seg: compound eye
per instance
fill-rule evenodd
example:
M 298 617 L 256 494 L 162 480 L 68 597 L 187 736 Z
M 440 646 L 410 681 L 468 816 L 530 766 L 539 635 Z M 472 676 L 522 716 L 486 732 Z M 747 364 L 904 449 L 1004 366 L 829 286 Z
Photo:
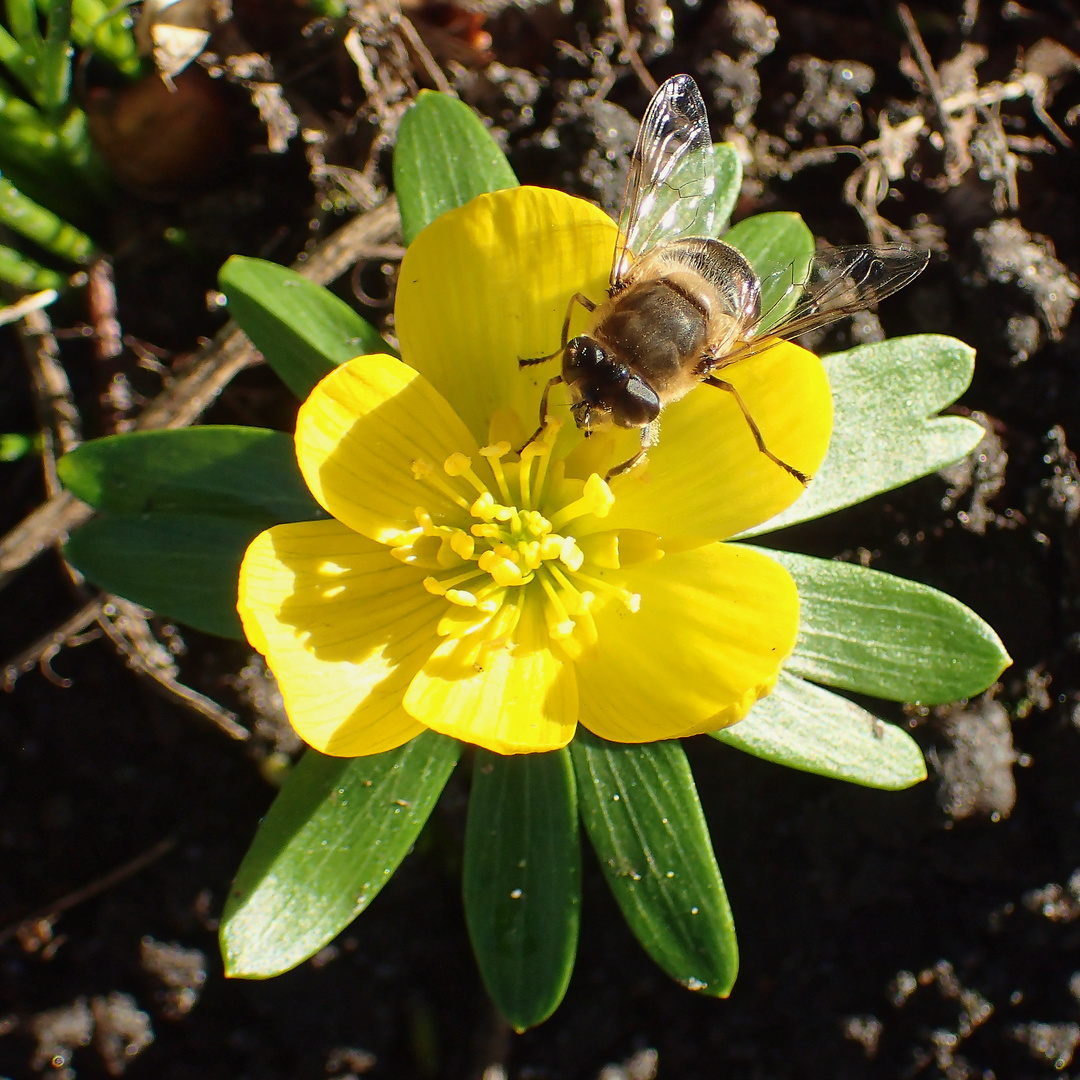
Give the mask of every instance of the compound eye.
M 621 396 L 618 422 L 625 426 L 642 427 L 652 422 L 659 414 L 661 408 L 659 397 L 651 386 L 638 376 L 631 374 Z

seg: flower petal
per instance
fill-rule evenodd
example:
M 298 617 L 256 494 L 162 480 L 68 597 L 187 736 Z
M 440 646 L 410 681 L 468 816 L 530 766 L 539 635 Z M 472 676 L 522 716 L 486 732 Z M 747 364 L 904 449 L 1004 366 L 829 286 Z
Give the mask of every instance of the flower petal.
M 386 549 L 333 520 L 279 525 L 257 536 L 247 550 L 240 571 L 238 608 L 248 640 L 264 654 L 279 683 L 291 723 L 305 742 L 324 753 L 341 756 L 360 756 L 378 753 L 404 744 L 424 728 L 400 706 L 404 689 L 429 656 L 436 638 L 434 629 L 447 604 L 422 588 L 423 571 L 397 563 Z
M 556 657 L 547 646 L 538 611 L 527 603 L 510 646 L 488 650 L 474 663 L 476 652 L 466 639 L 444 641 L 413 680 L 403 700 L 407 710 L 429 728 L 502 754 L 549 751 L 569 744 L 577 721 L 578 699 L 573 665 Z
M 420 370 L 454 407 L 480 443 L 487 442 L 489 420 L 498 410 L 512 408 L 531 430 L 545 383 L 560 370 L 558 356 L 549 363 L 520 370 L 517 359 L 549 355 L 560 348 L 559 334 L 571 297 L 580 290 L 596 302 L 604 300 L 617 232 L 616 226 L 602 211 L 583 201 L 553 190 L 525 187 L 483 195 L 460 208 L 443 214 L 417 236 L 402 262 L 396 301 L 396 325 L 403 357 Z M 576 333 L 587 325 L 588 314 L 576 304 Z
M 602 576 L 641 595 L 639 612 L 632 614 L 616 603 L 603 606 L 595 616 L 600 650 L 596 658 L 577 664 L 581 722 L 599 737 L 618 742 L 644 742 L 685 736 L 723 728 L 744 717 L 756 700 L 773 690 L 780 669 L 795 645 L 799 613 L 798 594 L 789 573 L 776 574 L 777 563 L 755 549 L 729 544 L 712 544 L 623 571 L 604 571 Z
M 475 454 L 478 445 L 450 406 L 417 370 L 388 355 L 361 356 L 335 369 L 316 386 L 298 413 L 296 435 L 297 456 L 304 479 L 320 504 L 339 521 L 373 540 L 388 544 L 417 525 L 414 508 L 423 504 L 437 523 L 460 516 L 461 508 L 435 487 L 417 478 L 415 468 L 419 461 L 440 472 L 445 459 L 455 452 Z
M 659 444 L 649 451 L 647 464 L 612 482 L 615 504 L 602 528 L 640 528 L 658 532 L 663 537 L 695 538 L 702 541 L 728 538 L 768 519 L 795 501 L 804 491 L 802 484 L 758 450 L 752 432 L 732 394 L 704 384 L 662 412 Z M 812 476 L 824 459 L 832 427 L 832 398 L 823 365 L 815 355 L 791 343 L 782 343 L 718 373 L 736 387 L 770 451 L 793 467 Z

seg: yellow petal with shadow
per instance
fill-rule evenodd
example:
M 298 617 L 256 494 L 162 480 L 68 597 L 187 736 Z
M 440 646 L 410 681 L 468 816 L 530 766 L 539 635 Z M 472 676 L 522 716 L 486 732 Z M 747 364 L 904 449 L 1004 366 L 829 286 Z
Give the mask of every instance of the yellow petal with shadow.
M 360 757 L 398 747 L 424 730 L 401 706 L 404 689 L 428 659 L 437 640 L 435 627 L 447 604 L 427 593 L 422 586 L 424 572 L 397 562 L 387 549 L 333 520 L 278 525 L 257 536 L 245 554 L 240 573 L 238 608 L 247 637 L 264 655 L 279 684 L 291 723 L 304 741 L 325 754 Z
M 582 200 L 550 189 L 524 187 L 482 195 L 464 206 L 441 215 L 418 235 L 402 262 L 395 307 L 396 326 L 404 360 L 418 368 L 454 407 L 479 442 L 488 439 L 489 420 L 498 410 L 513 409 L 532 433 L 545 383 L 560 371 L 560 358 L 521 370 L 517 360 L 549 355 L 560 349 L 560 332 L 570 299 L 579 290 L 596 303 L 604 299 L 618 229 L 603 211 Z M 578 437 L 565 406 L 568 398 L 562 389 L 552 399 L 552 412 L 566 420 L 561 438 Z M 585 330 L 590 316 L 577 304 L 571 334 Z
M 803 484 L 760 452 L 748 423 L 731 393 L 704 384 L 662 412 L 659 442 L 649 453 L 647 464 L 611 481 L 616 502 L 602 528 L 643 528 L 660 534 L 665 550 L 675 549 L 674 538 L 697 543 L 731 537 L 776 515 L 803 494 Z M 780 341 L 777 345 L 717 373 L 736 387 L 770 451 L 783 461 L 812 477 L 824 458 L 832 430 L 832 397 L 821 359 L 796 345 Z
M 756 700 L 773 690 L 780 668 L 793 649 L 798 628 L 799 604 L 796 586 L 785 569 L 760 551 L 738 545 L 714 543 L 623 570 L 604 571 L 597 575 L 640 595 L 640 609 L 634 614 L 618 603 L 605 604 L 594 614 L 601 648 L 596 657 L 577 665 L 581 723 L 601 737 L 616 742 L 646 742 L 680 737 L 723 728 L 744 717 Z
M 417 477 L 418 466 L 432 469 L 438 482 L 446 481 L 441 465 L 455 451 L 476 457 L 477 443 L 447 402 L 416 370 L 388 355 L 372 355 L 357 358 L 335 369 L 316 386 L 298 413 L 296 435 L 297 456 L 304 479 L 320 504 L 340 522 L 380 543 L 393 543 L 404 532 L 416 527 L 415 507 L 424 506 L 437 524 L 460 517 L 464 510 L 437 487 Z
M 413 680 L 404 698 L 405 708 L 428 728 L 503 754 L 541 752 L 564 747 L 573 736 L 579 708 L 573 664 L 557 658 L 548 647 L 538 605 L 527 604 L 508 644 L 478 652 L 467 638 L 445 640 Z

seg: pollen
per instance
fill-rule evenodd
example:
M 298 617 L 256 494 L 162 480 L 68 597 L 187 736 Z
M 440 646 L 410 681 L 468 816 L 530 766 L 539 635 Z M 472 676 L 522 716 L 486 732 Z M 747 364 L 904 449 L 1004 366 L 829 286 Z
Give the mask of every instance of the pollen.
M 559 425 L 550 421 L 544 433 L 516 455 L 505 440 L 480 449 L 476 461 L 461 452 L 452 454 L 440 465 L 416 460 L 411 467 L 419 489 L 440 494 L 461 510 L 438 522 L 421 502 L 415 509 L 416 528 L 401 536 L 392 553 L 401 562 L 431 571 L 422 583 L 427 591 L 448 601 L 448 611 L 438 624 L 439 636 L 466 640 L 480 664 L 493 649 L 516 648 L 515 631 L 530 608 L 541 615 L 521 625 L 544 627 L 549 645 L 573 659 L 580 658 L 597 643 L 593 611 L 598 602 L 619 602 L 628 613 L 638 610 L 639 597 L 600 577 L 611 561 L 591 563 L 587 552 L 599 549 L 595 543 L 579 543 L 574 530 L 589 521 L 588 533 L 595 532 L 595 520 L 608 516 L 615 499 L 606 481 L 594 473 L 585 480 L 566 478 L 564 460 L 552 456 Z

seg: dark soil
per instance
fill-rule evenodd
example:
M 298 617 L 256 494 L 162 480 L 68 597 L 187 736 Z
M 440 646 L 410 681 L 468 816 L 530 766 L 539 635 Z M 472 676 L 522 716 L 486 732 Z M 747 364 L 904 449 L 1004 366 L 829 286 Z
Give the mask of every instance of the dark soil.
M 224 981 L 214 924 L 233 873 L 275 791 L 264 778 L 267 739 L 241 745 L 136 679 L 103 639 L 65 649 L 0 700 L 0 1076 L 144 1078 L 470 1078 L 540 1078 L 647 1077 L 794 1080 L 931 1077 L 1025 1080 L 1080 1072 L 1080 875 L 1080 744 L 1080 476 L 1069 447 L 1080 445 L 1080 333 L 1059 306 L 1070 280 L 1052 267 L 1043 294 L 995 278 L 990 223 L 1009 220 L 1052 242 L 1058 261 L 1080 272 L 1080 154 L 1057 143 L 1021 99 L 1000 106 L 1007 134 L 1048 141 L 1018 173 L 1018 209 L 995 203 L 992 166 L 939 185 L 943 155 L 925 138 L 880 213 L 917 237 L 936 225 L 938 253 L 927 273 L 879 312 L 887 333 L 948 332 L 978 346 L 977 376 L 957 408 L 983 418 L 990 435 L 967 470 L 934 477 L 783 537 L 788 547 L 861 561 L 950 591 L 993 624 L 1015 660 L 991 699 L 933 713 L 869 704 L 911 728 L 931 756 L 931 780 L 903 794 L 870 791 L 774 767 L 702 738 L 689 749 L 738 925 L 742 974 L 729 1001 L 700 998 L 669 981 L 633 942 L 595 864 L 587 861 L 581 949 L 570 991 L 553 1020 L 515 1038 L 494 1017 L 470 955 L 459 895 L 465 793 L 454 778 L 417 848 L 366 914 L 318 958 L 271 982 Z M 120 322 L 131 337 L 179 354 L 221 324 L 203 302 L 220 261 L 237 251 L 288 262 L 311 238 L 331 232 L 298 140 L 274 156 L 242 92 L 234 87 L 221 105 L 234 127 L 223 170 L 176 191 L 127 196 L 101 227 L 115 255 Z M 509 154 L 522 180 L 610 199 L 612 184 L 578 81 L 604 77 L 617 53 L 601 4 L 579 2 L 572 17 L 549 5 L 490 17 L 491 56 L 511 71 L 485 70 L 475 23 L 455 28 L 449 6 L 423 5 L 416 18 L 443 25 L 431 48 L 445 63 L 450 39 L 462 61 L 461 92 L 509 132 Z M 893 5 L 873 2 L 767 5 L 780 37 L 757 66 L 763 99 L 742 118 L 798 149 L 876 139 L 876 116 L 893 102 L 924 103 L 900 68 L 906 37 Z M 239 29 L 271 58 L 288 93 L 335 133 L 330 160 L 361 169 L 376 127 L 345 123 L 364 99 L 338 40 L 301 34 L 294 7 L 235 2 Z M 925 3 L 913 12 L 938 68 L 971 42 L 988 49 L 978 81 L 1008 80 L 1021 52 L 1048 38 L 1080 54 L 1080 8 L 1070 0 L 1035 5 L 964 4 L 973 21 L 965 38 L 959 3 Z M 709 96 L 726 84 L 714 54 L 740 55 L 738 4 L 674 2 L 674 48 L 648 64 L 656 79 L 683 70 L 700 75 L 718 135 L 735 120 L 740 92 Z M 857 157 L 844 156 L 748 187 L 737 214 L 794 208 L 830 243 L 867 242 L 867 227 L 842 194 Z M 0 658 L 15 655 L 81 605 L 55 557 L 46 553 L 0 594 Z M 184 678 L 232 708 L 242 705 L 228 678 L 248 661 L 244 647 L 185 632 Z M 292 404 L 266 369 L 246 373 L 225 392 L 210 419 L 288 426 Z M 874 84 L 860 99 L 864 128 L 842 127 L 854 108 L 809 95 L 793 57 L 868 64 Z M 83 1011 L 114 994 L 120 1044 L 152 1026 L 154 1042 L 131 1059 L 100 1041 L 68 1053 L 43 1037 L 67 1024 L 89 1034 Z M 37 421 L 14 335 L 0 338 L 0 431 L 33 431 Z M 37 461 L 0 464 L 0 530 L 12 527 L 44 499 Z M 65 341 L 64 354 L 90 435 L 109 430 L 87 345 Z M 5 932 L 166 841 L 172 845 L 141 869 L 81 899 L 37 935 Z M 1067 65 L 1052 78 L 1051 118 L 1065 129 L 1080 97 L 1080 76 Z M 608 99 L 640 117 L 649 93 L 619 66 Z M 156 943 L 174 943 L 172 987 L 152 961 Z M 86 318 L 76 303 L 52 315 L 58 327 Z M 819 344 L 828 351 L 852 343 L 846 327 Z M 629 13 L 650 43 L 649 6 Z M 166 244 L 164 229 L 183 229 L 185 245 Z

